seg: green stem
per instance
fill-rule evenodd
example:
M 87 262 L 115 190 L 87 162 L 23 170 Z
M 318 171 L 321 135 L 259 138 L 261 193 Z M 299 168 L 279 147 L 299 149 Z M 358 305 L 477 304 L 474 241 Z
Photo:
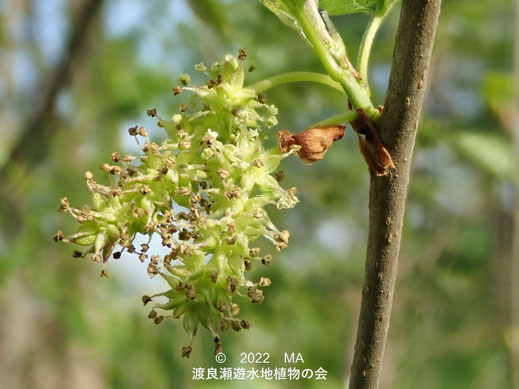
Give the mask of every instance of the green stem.
M 367 88 L 359 83 L 351 71 L 343 68 L 339 65 L 322 40 L 320 35 L 305 12 L 304 6 L 295 10 L 294 15 L 297 19 L 306 37 L 311 44 L 314 51 L 321 61 L 331 78 L 341 84 L 349 99 L 354 109 L 362 108 L 370 118 L 377 120 L 380 115 L 371 102 Z
M 341 113 L 320 121 L 311 126 L 312 127 L 323 126 L 331 124 L 338 124 L 352 121 L 358 117 L 358 113 L 354 111 L 348 111 Z
M 325 74 L 310 72 L 290 72 L 286 73 L 283 73 L 269 78 L 255 83 L 246 87 L 255 90 L 258 94 L 271 88 L 282 84 L 296 82 L 311 82 L 318 83 L 329 86 L 343 93 L 345 93 L 343 89 L 339 83 L 335 82 L 332 78 Z
M 363 83 L 369 88 L 368 84 L 368 66 L 372 45 L 377 32 L 383 20 L 385 15 L 375 15 L 371 20 L 366 29 L 361 42 L 359 49 L 357 68 L 363 79 Z
M 359 49 L 357 65 L 357 68 L 363 79 L 362 82 L 369 90 L 368 75 L 368 68 L 371 51 L 374 39 L 383 21 L 398 1 L 393 1 L 386 7 L 380 11 L 377 15 L 373 16 L 364 33 Z

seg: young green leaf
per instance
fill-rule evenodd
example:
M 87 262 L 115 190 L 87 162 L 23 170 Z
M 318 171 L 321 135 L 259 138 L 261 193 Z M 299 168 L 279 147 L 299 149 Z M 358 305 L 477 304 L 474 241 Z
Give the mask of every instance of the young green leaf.
M 322 0 L 320 3 L 320 7 L 327 11 L 331 15 L 342 15 L 361 12 L 367 12 L 365 13 L 375 14 L 383 1 L 379 0 Z
M 282 3 L 278 1 L 268 0 L 260 0 L 263 5 L 277 16 L 283 23 L 292 28 L 300 33 L 302 33 L 301 27 L 294 16 L 290 12 L 286 6 Z

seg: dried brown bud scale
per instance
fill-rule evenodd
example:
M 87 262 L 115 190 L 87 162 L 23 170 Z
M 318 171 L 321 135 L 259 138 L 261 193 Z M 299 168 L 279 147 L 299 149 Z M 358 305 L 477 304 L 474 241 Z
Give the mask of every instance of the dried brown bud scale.
M 338 124 L 331 124 L 333 125 L 320 126 L 307 129 L 297 134 L 293 134 L 286 130 L 280 130 L 277 135 L 278 143 L 281 151 L 285 153 L 289 151 L 293 145 L 301 146 L 297 152 L 301 160 L 308 163 L 312 163 L 323 159 L 325 154 L 331 145 L 338 140 L 343 138 L 345 130 L 345 126 Z

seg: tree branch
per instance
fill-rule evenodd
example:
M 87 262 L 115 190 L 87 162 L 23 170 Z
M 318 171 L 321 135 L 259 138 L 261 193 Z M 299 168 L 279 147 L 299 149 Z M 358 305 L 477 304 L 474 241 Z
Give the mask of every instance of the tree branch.
M 0 170 L 0 177 L 4 176 L 11 164 L 23 161 L 30 163 L 41 158 L 44 154 L 53 132 L 53 127 L 48 125 L 48 121 L 53 115 L 56 98 L 59 92 L 68 80 L 72 63 L 77 57 L 84 45 L 89 28 L 92 24 L 101 7 L 103 0 L 85 0 L 83 5 L 79 11 L 76 20 L 71 23 L 72 29 L 68 39 L 64 54 L 60 61 L 56 66 L 45 89 L 43 90 L 34 110 L 34 114 L 27 122 L 14 146 L 12 147 L 9 158 L 5 165 Z
M 379 122 L 379 132 L 382 140 L 389 151 L 396 166 L 395 170 L 388 176 L 378 177 L 371 173 L 371 180 L 369 206 L 369 231 L 364 284 L 362 294 L 362 300 L 350 384 L 351 389 L 367 388 L 372 389 L 378 388 L 388 330 L 397 269 L 404 210 L 409 180 L 410 165 L 420 113 L 424 95 L 425 86 L 440 9 L 441 0 L 403 0 L 394 53 L 393 61 L 384 110 Z

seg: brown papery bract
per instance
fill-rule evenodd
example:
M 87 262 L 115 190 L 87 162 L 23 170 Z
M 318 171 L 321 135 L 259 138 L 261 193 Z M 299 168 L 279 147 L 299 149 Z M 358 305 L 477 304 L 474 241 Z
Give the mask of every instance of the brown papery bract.
M 394 169 L 395 166 L 389 153 L 383 144 L 376 129 L 371 120 L 362 109 L 357 110 L 359 115 L 355 120 L 350 123 L 354 131 L 357 132 L 359 140 L 359 148 L 370 169 L 378 176 L 383 176 L 389 173 L 389 169 Z M 365 135 L 364 139 L 361 135 Z
M 297 134 L 293 134 L 286 130 L 280 130 L 277 135 L 278 142 L 281 152 L 288 152 L 293 145 L 297 145 L 301 147 L 297 152 L 301 160 L 307 163 L 312 163 L 323 159 L 326 152 L 331 145 L 336 141 L 343 138 L 345 130 L 345 126 L 338 124 L 331 124 L 333 125 L 320 126 L 309 128 Z

